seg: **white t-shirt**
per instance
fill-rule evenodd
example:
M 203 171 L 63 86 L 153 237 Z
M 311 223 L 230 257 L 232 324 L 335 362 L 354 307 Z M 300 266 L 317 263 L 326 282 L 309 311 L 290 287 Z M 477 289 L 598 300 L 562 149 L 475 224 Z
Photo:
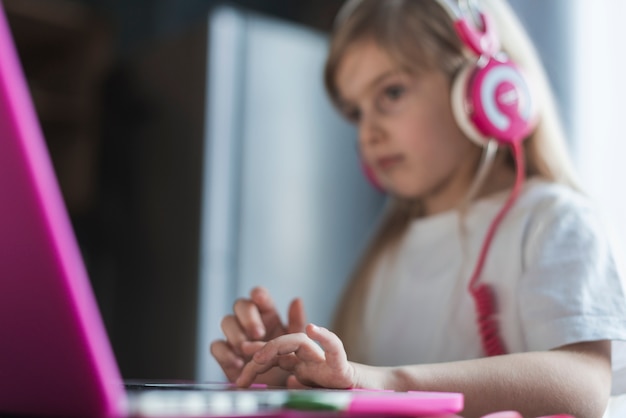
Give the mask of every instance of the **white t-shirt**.
M 626 340 L 626 298 L 608 238 L 599 219 L 586 198 L 564 186 L 533 179 L 527 181 L 521 194 L 498 228 L 490 248 L 480 280 L 491 285 L 495 293 L 500 332 L 508 353 L 546 350 L 576 342 L 600 340 Z M 477 358 L 483 356 L 476 318 L 474 301 L 467 288 L 488 228 L 508 197 L 508 191 L 475 202 L 462 214 L 456 210 L 414 221 L 396 252 L 384 255 L 377 267 L 368 298 L 362 344 L 366 347 L 367 364 L 384 366 L 442 362 Z M 614 373 L 614 393 L 626 392 L 626 379 Z M 622 348 L 614 341 L 614 357 L 618 358 Z M 614 363 L 614 369 L 622 366 Z

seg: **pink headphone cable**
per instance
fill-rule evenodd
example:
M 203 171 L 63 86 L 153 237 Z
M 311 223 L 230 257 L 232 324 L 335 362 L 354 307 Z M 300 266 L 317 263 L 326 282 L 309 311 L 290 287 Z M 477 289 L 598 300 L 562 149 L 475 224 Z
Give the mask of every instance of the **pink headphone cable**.
M 506 350 L 500 335 L 498 323 L 494 316 L 496 312 L 495 296 L 491 286 L 478 282 L 493 238 L 499 225 L 518 197 L 525 179 L 524 158 L 523 146 L 520 141 L 512 141 L 511 145 L 516 167 L 516 179 L 512 190 L 507 200 L 492 222 L 485 238 L 475 270 L 469 282 L 468 288 L 475 301 L 478 326 L 483 348 L 487 356 L 506 354 Z

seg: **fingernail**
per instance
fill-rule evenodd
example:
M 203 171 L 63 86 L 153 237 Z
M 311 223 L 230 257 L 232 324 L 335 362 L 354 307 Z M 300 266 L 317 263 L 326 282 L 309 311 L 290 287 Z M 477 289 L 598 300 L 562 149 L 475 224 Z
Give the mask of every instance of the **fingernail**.
M 253 336 L 253 338 L 258 339 L 260 339 L 264 337 L 265 335 L 265 330 L 264 328 L 259 326 L 260 327 L 256 327 L 252 330 Z

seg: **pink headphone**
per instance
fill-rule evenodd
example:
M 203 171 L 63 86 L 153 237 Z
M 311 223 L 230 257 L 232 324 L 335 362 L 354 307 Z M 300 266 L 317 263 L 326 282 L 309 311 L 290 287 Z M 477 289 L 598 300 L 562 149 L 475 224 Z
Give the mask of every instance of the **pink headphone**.
M 477 60 L 463 68 L 453 82 L 451 102 L 454 114 L 458 124 L 468 137 L 480 145 L 485 145 L 488 140 L 494 139 L 501 144 L 508 144 L 521 141 L 531 133 L 536 124 L 536 109 L 529 84 L 519 67 L 500 51 L 500 43 L 491 18 L 479 9 L 469 0 L 462 1 L 465 5 L 465 11 L 461 8 L 460 3 L 450 0 L 436 0 L 452 17 L 457 34 L 464 44 L 477 56 Z M 471 24 L 470 20 L 479 20 Z

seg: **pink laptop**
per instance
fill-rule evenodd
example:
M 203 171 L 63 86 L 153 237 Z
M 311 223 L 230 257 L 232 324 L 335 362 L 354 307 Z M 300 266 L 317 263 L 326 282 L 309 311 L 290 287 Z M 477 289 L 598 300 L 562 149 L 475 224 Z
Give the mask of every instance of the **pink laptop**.
M 346 391 L 293 391 L 265 388 L 237 390 L 226 384 L 198 383 L 182 384 L 178 383 L 124 384 L 116 362 L 86 272 L 12 40 L 4 12 L 0 1 L 0 415 L 85 417 L 164 416 L 297 416 L 324 415 L 326 411 L 348 411 L 342 415 L 429 416 L 450 416 L 463 408 L 463 396 L 457 393 Z

